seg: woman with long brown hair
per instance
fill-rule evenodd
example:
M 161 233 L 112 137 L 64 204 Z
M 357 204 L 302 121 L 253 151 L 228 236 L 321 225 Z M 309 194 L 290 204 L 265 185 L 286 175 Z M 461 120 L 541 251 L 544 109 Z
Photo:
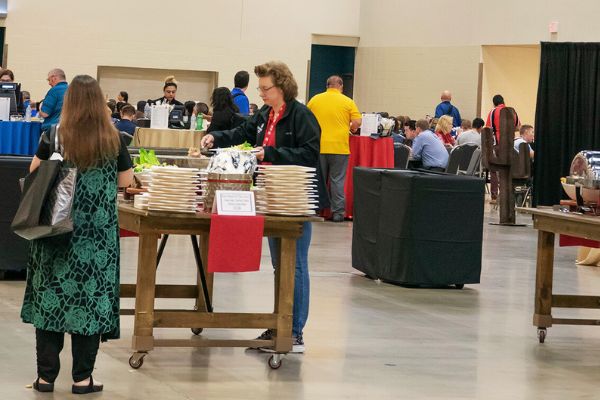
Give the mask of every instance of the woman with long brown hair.
M 33 324 L 36 328 L 37 378 L 33 385 L 34 389 L 41 392 L 52 392 L 60 366 L 59 356 L 64 340 L 64 333 L 71 333 L 73 362 L 72 374 L 73 380 L 72 393 L 81 394 L 101 391 L 104 386 L 91 377 L 100 341 L 119 338 L 119 237 L 116 195 L 118 187 L 130 186 L 133 176 L 130 157 L 125 145 L 112 123 L 98 82 L 90 76 L 80 75 L 74 78 L 66 92 L 60 122 L 56 129 L 60 152 L 66 164 L 78 168 L 76 188 L 72 209 L 73 233 L 32 241 L 26 289 L 21 315 L 24 322 Z M 34 171 L 42 161 L 49 158 L 52 146 L 45 132 L 29 171 Z

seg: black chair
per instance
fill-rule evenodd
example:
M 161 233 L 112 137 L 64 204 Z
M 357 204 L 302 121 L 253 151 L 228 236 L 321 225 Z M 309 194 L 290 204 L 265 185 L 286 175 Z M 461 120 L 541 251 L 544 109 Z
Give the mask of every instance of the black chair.
M 474 176 L 479 175 L 481 163 L 481 148 L 476 148 L 471 157 L 469 165 L 465 171 L 459 169 L 458 172 L 459 175 L 463 175 Z
M 531 177 L 531 160 L 529 151 L 530 149 L 528 143 L 521 143 L 519 146 L 519 151 L 514 150 L 512 154 L 512 162 L 513 168 L 511 169 L 513 190 L 515 201 L 515 205 L 519 207 L 524 207 L 530 203 L 531 199 L 532 186 Z
M 394 169 L 407 169 L 409 160 L 411 148 L 401 143 L 394 142 Z
M 448 164 L 446 169 L 446 173 L 453 174 L 464 174 L 468 169 L 470 165 L 473 154 L 478 148 L 478 146 L 473 144 L 465 144 L 454 147 L 450 153 Z

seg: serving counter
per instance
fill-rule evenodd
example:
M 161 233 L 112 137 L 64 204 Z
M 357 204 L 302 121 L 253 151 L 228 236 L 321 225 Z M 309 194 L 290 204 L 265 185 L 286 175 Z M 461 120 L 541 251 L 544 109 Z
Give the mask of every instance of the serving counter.
M 276 353 L 268 359 L 272 369 L 281 366 L 281 355 L 290 351 L 292 347 L 292 322 L 296 245 L 296 239 L 301 236 L 303 222 L 311 221 L 318 222 L 322 218 L 310 217 L 281 217 L 265 216 L 264 236 L 281 237 L 280 266 L 275 272 L 275 285 L 274 308 L 273 313 L 228 313 L 212 312 L 213 275 L 207 269 L 208 240 L 211 220 L 210 215 L 203 213 L 191 214 L 147 211 L 136 209 L 129 203 L 119 202 L 119 227 L 139 234 L 139 243 L 136 284 L 121 284 L 121 298 L 135 298 L 135 310 L 121 310 L 122 315 L 134 315 L 134 330 L 132 342 L 133 354 L 129 361 L 132 368 L 139 368 L 148 352 L 157 347 L 273 347 Z M 156 283 L 157 247 L 159 237 L 164 234 L 191 235 L 193 240 L 200 234 L 200 254 L 207 287 L 202 286 L 203 277 L 199 272 L 196 285 L 164 285 Z M 186 339 L 158 339 L 153 336 L 154 327 L 193 329 L 195 334 L 205 328 L 258 329 L 273 329 L 277 332 L 272 340 L 218 340 L 190 338 Z M 192 298 L 196 300 L 195 310 L 154 310 L 155 298 Z M 208 294 L 209 301 L 205 300 L 204 292 Z
M 579 325 L 600 325 L 600 320 L 596 319 L 553 318 L 552 313 L 552 308 L 600 309 L 600 296 L 553 294 L 553 277 L 555 234 L 563 234 L 593 240 L 600 240 L 600 217 L 581 215 L 556 211 L 549 207 L 541 208 L 517 208 L 518 211 L 532 215 L 534 228 L 538 230 L 538 238 L 536 272 L 536 281 L 534 307 L 533 324 L 538 327 L 538 336 L 540 343 L 544 343 L 548 327 L 556 324 Z
M 11 121 L 0 121 L 0 154 L 13 155 L 34 155 L 37 149 L 41 133 L 41 123 L 39 122 Z

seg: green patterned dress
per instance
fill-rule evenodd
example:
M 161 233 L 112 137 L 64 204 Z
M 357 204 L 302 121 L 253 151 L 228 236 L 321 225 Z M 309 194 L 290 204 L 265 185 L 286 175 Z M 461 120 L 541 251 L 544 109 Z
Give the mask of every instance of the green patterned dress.
M 32 241 L 24 302 L 21 313 L 22 320 L 27 323 L 32 323 L 36 328 L 49 331 L 74 333 L 84 335 L 101 334 L 103 340 L 119 338 L 119 269 L 120 255 L 117 206 L 117 160 L 104 162 L 103 166 L 87 170 L 79 173 L 73 207 L 74 231 L 69 234 Z

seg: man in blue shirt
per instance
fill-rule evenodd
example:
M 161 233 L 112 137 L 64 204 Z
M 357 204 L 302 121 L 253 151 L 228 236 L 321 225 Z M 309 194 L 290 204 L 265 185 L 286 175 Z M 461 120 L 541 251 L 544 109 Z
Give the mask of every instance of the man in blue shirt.
M 58 124 L 62 108 L 64 96 L 68 86 L 66 80 L 66 76 L 63 70 L 57 68 L 50 71 L 48 74 L 47 80 L 51 88 L 47 93 L 44 99 L 39 113 L 44 119 L 42 126 L 42 131 L 49 129 L 54 124 Z
M 120 114 L 121 119 L 117 122 L 115 124 L 116 129 L 120 132 L 124 132 L 133 137 L 137 126 L 133 121 L 136 113 L 136 109 L 130 104 L 126 104 L 121 107 Z M 128 146 L 131 142 L 132 138 L 127 138 L 125 141 Z
M 231 93 L 233 97 L 233 100 L 239 109 L 240 114 L 245 116 L 249 115 L 249 100 L 245 93 L 248 87 L 249 81 L 249 73 L 246 71 L 240 71 L 235 74 L 234 81 L 235 86 Z
M 460 127 L 462 122 L 459 110 L 453 105 L 451 103 L 452 96 L 450 91 L 446 90 L 442 92 L 441 97 L 442 103 L 438 104 L 435 110 L 435 118 L 439 118 L 444 115 L 448 115 L 453 117 L 453 127 Z
M 429 128 L 428 120 L 422 119 L 417 121 L 415 131 L 409 130 L 406 133 L 406 139 L 413 139 L 412 150 L 412 159 L 422 162 L 423 168 L 435 171 L 445 171 L 448 163 L 449 153 L 442 142 Z

